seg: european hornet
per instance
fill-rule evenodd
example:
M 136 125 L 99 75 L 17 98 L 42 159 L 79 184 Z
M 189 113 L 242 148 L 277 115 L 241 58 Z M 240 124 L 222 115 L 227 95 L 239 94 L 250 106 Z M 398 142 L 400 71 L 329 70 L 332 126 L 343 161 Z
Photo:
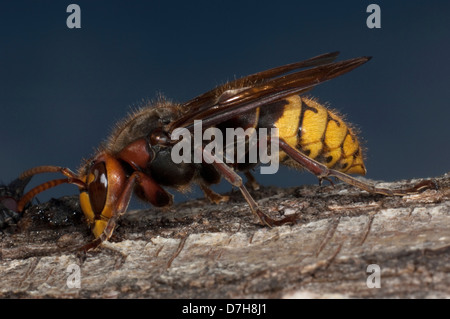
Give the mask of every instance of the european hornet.
M 210 186 L 219 182 L 222 177 L 241 191 L 251 210 L 263 224 L 270 227 L 295 222 L 295 215 L 275 221 L 264 213 L 249 193 L 237 171 L 244 172 L 251 186 L 256 188 L 257 184 L 250 171 L 258 163 L 225 163 L 221 161 L 176 164 L 171 157 L 171 150 L 179 142 L 170 138 L 176 128 L 184 128 L 194 133 L 194 120 L 202 120 L 202 130 L 212 127 L 221 129 L 241 127 L 246 128 L 278 128 L 279 162 L 297 168 L 304 168 L 317 176 L 320 181 L 333 177 L 366 191 L 388 196 L 409 194 L 436 187 L 432 181 L 424 181 L 411 188 L 396 190 L 375 187 L 347 174 L 366 174 L 362 151 L 354 131 L 334 112 L 304 94 L 319 84 L 344 74 L 366 63 L 371 57 L 360 57 L 334 63 L 339 52 L 333 52 L 250 75 L 227 83 L 182 104 L 173 103 L 163 99 L 152 105 L 147 106 L 133 113 L 116 127 L 114 132 L 93 158 L 85 162 L 77 174 L 67 168 L 54 166 L 39 166 L 26 171 L 19 176 L 20 192 L 32 176 L 42 173 L 60 172 L 65 178 L 48 181 L 32 189 L 23 195 L 2 195 L 0 202 L 15 214 L 23 212 L 24 208 L 38 193 L 63 183 L 75 184 L 80 190 L 80 204 L 95 237 L 93 241 L 82 247 L 84 251 L 94 248 L 111 237 L 118 220 L 126 211 L 133 192 L 141 199 L 158 207 L 171 205 L 173 197 L 162 186 L 183 190 L 193 182 L 198 183 L 207 198 L 218 203 L 226 198 L 211 190 Z

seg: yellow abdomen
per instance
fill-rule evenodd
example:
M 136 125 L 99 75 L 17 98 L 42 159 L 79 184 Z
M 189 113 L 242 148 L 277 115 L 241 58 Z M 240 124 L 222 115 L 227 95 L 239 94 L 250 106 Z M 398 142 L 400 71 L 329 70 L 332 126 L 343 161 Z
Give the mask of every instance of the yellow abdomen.
M 279 130 L 279 136 L 285 140 L 290 146 L 294 147 L 302 152 L 306 155 L 324 164 L 329 168 L 332 168 L 342 172 L 365 175 L 366 171 L 363 160 L 362 151 L 356 136 L 350 127 L 349 128 L 339 116 L 314 100 L 309 98 L 293 96 L 286 99 L 287 104 L 284 105 L 283 113 L 274 124 Z M 284 152 L 280 152 L 280 162 L 283 161 L 288 165 L 297 166 L 295 162 L 287 158 L 287 156 Z

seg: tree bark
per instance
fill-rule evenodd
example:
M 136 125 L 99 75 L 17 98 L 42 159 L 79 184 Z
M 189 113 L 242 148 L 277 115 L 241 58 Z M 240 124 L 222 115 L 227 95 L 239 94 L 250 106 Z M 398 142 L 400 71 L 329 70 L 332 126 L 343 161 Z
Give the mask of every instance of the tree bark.
M 0 271 L 0 297 L 39 298 L 193 298 L 359 298 L 371 297 L 428 298 L 450 297 L 450 175 L 446 174 L 436 179 L 439 189 L 402 197 L 387 197 L 368 193 L 345 184 L 333 186 L 305 186 L 285 189 L 266 187 L 252 193 L 266 213 L 275 219 L 290 214 L 298 214 L 298 224 L 270 228 L 261 226 L 239 193 L 233 191 L 228 202 L 217 205 L 211 204 L 204 199 L 178 204 L 166 210 L 152 208 L 142 211 L 129 212 L 120 220 L 119 225 L 110 241 L 83 256 L 73 250 L 93 239 L 83 219 L 76 197 L 65 197 L 28 208 L 16 227 L 9 227 L 1 232 Z M 418 181 L 401 181 L 393 183 L 384 183 L 383 187 L 398 188 Z M 368 288 L 379 283 L 381 288 Z M 369 265 L 374 268 L 368 272 Z

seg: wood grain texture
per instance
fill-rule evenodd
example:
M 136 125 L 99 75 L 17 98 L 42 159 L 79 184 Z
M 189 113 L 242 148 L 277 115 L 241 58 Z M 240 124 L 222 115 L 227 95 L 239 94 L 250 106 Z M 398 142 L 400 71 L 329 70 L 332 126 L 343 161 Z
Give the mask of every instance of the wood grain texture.
M 6 229 L 1 233 L 0 270 L 0 298 L 137 298 L 363 298 L 367 297 L 424 298 L 450 297 L 450 177 L 448 173 L 436 179 L 439 189 L 403 197 L 387 197 L 369 194 L 344 184 L 333 186 L 305 186 L 285 189 L 266 187 L 253 193 L 259 204 L 272 218 L 280 218 L 285 214 L 298 214 L 298 225 L 270 228 L 260 226 L 239 193 L 231 193 L 229 202 L 218 205 L 211 204 L 204 200 L 194 200 L 174 206 L 167 210 L 150 209 L 145 211 L 129 212 L 121 221 L 111 240 L 82 258 L 72 250 L 93 239 L 82 219 L 76 197 L 65 197 L 29 208 L 17 226 Z M 366 270 L 369 264 L 378 264 L 381 268 L 381 288 L 369 289 L 365 283 L 369 274 Z M 81 288 L 68 288 L 67 281 L 70 274 L 66 269 L 72 264 L 80 266 Z M 406 181 L 385 183 L 384 187 L 397 187 Z

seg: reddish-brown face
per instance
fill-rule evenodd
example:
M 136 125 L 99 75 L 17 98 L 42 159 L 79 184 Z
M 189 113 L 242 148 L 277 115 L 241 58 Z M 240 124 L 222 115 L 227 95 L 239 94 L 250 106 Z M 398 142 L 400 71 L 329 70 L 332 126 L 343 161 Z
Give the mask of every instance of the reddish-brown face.
M 95 237 L 99 236 L 105 228 L 109 219 L 113 216 L 119 196 L 122 194 L 124 186 L 126 182 L 126 173 L 118 160 L 111 156 L 105 153 L 100 153 L 89 166 L 86 171 L 85 182 L 85 189 L 81 189 L 80 200 L 81 207 L 91 226 Z

